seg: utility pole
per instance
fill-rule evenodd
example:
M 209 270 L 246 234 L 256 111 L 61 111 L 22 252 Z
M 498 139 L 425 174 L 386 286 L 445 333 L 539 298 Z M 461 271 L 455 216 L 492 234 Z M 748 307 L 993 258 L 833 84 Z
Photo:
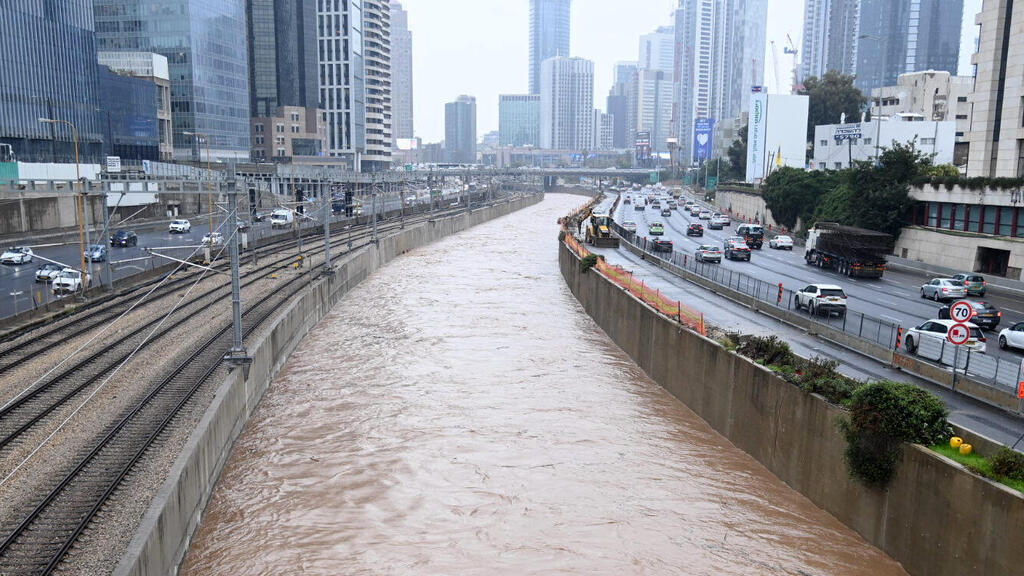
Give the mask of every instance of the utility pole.
M 228 182 L 229 222 L 234 223 L 229 248 L 231 270 L 232 292 L 233 343 L 225 359 L 230 362 L 237 364 L 249 364 L 252 360 L 246 353 L 243 342 L 243 335 L 241 313 L 241 303 L 239 265 L 239 233 L 237 225 L 237 191 L 234 162 L 229 165 Z
M 371 194 L 372 216 L 372 242 L 376 245 L 378 241 L 377 228 L 377 192 L 376 177 L 371 175 Z
M 333 195 L 324 191 L 331 188 L 325 187 L 323 183 L 323 177 L 321 177 L 320 192 L 320 199 L 323 204 L 324 253 L 325 255 L 323 274 L 327 276 L 333 276 L 334 272 L 331 261 L 330 244 L 330 221 L 332 214 L 332 209 Z
M 107 202 L 108 195 L 106 190 L 104 190 L 103 199 L 104 226 L 103 228 L 104 232 L 101 238 L 104 238 L 109 231 L 109 221 L 108 200 Z M 108 257 L 104 259 L 105 273 L 105 287 L 108 291 L 112 289 L 112 271 L 109 254 L 108 252 Z

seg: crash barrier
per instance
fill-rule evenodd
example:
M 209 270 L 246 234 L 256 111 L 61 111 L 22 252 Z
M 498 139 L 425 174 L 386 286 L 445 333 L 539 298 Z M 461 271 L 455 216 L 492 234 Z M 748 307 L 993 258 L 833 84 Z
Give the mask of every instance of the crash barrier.
M 704 321 L 703 314 L 683 304 L 677 300 L 672 300 L 664 296 L 659 290 L 646 286 L 642 280 L 638 280 L 629 272 L 618 266 L 610 265 L 603 258 L 598 258 L 594 268 L 610 280 L 664 315 L 686 326 L 702 335 L 706 335 L 706 327 Z M 587 248 L 568 232 L 565 237 L 565 241 L 569 248 L 581 259 L 591 254 Z

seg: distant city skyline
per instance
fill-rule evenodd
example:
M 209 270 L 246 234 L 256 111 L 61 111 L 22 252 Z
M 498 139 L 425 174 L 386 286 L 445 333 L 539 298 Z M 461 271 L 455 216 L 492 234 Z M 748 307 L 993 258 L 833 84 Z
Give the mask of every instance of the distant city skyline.
M 529 0 L 516 0 L 505 2 L 482 2 L 478 0 L 401 0 L 409 15 L 409 27 L 417 32 L 417 46 L 413 56 L 413 71 L 416 88 L 415 109 L 415 133 L 427 143 L 444 139 L 444 104 L 463 94 L 474 95 L 477 101 L 479 135 L 499 128 L 498 95 L 503 94 L 523 94 L 529 91 Z M 602 109 L 612 84 L 615 61 L 637 60 L 638 38 L 661 26 L 671 25 L 678 0 L 648 0 L 630 5 L 628 11 L 612 0 L 573 0 L 572 5 L 572 29 L 570 55 L 594 61 L 595 104 Z M 786 70 L 789 58 L 781 52 L 788 32 L 796 46 L 801 47 L 804 0 L 768 0 L 767 40 L 777 42 L 781 69 Z M 981 0 L 964 0 L 965 23 L 960 62 L 960 73 L 970 71 L 970 55 L 973 51 L 974 16 L 980 8 Z M 765 83 L 774 91 L 771 55 L 766 46 Z M 468 23 L 459 34 L 447 33 L 455 21 Z

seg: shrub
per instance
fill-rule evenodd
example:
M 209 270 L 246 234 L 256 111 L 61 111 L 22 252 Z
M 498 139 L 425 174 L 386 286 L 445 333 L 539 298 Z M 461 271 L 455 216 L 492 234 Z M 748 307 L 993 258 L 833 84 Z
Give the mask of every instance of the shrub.
M 946 419 L 948 413 L 942 401 L 923 389 L 904 383 L 883 380 L 863 385 L 853 392 L 850 402 L 850 420 L 844 423 L 843 428 L 848 444 L 845 455 L 852 475 L 869 485 L 883 487 L 888 484 L 895 472 L 904 441 L 932 445 L 944 441 L 953 433 Z
M 592 268 L 597 265 L 598 258 L 597 255 L 591 254 L 583 257 L 580 263 L 580 269 L 582 273 L 585 273 Z
M 752 336 L 740 345 L 738 352 L 765 365 L 793 365 L 795 357 L 788 344 L 777 337 L 773 335 L 766 337 Z
M 991 458 L 992 468 L 996 474 L 1016 480 L 1024 481 L 1024 454 L 1013 451 L 1003 446 L 994 457 Z

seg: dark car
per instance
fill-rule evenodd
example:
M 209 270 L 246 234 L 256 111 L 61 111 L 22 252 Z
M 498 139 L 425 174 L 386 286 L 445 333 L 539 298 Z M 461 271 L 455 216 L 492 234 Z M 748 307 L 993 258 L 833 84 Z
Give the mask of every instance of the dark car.
M 673 241 L 659 238 L 656 238 L 651 241 L 652 245 L 652 252 L 666 252 L 671 253 L 673 250 Z
M 268 213 L 261 211 L 254 211 L 252 214 L 252 221 L 257 223 L 265 221 L 268 217 Z M 333 203 L 332 208 L 333 210 Z M 343 205 L 342 208 L 343 210 Z
M 137 245 L 138 239 L 135 232 L 127 230 L 120 230 L 111 235 L 110 241 L 111 246 L 120 246 L 124 247 Z
M 987 283 L 982 275 L 971 273 L 959 273 L 950 277 L 954 280 L 962 281 L 969 296 L 984 296 L 986 292 Z
M 969 322 L 986 329 L 993 329 L 997 327 L 1001 320 L 1001 311 L 989 303 L 984 301 L 968 301 L 973 309 L 972 316 Z M 938 319 L 950 319 L 950 308 L 952 304 L 948 304 L 940 308 L 938 314 Z
M 666 207 L 661 209 L 661 216 L 666 217 L 670 217 L 672 214 L 671 208 Z
M 741 260 L 750 261 L 751 257 L 751 251 L 748 245 L 744 243 L 728 240 L 723 243 L 723 253 L 724 257 L 730 260 Z
M 689 225 L 686 232 L 688 236 L 703 236 L 704 232 L 704 226 L 698 223 L 694 223 Z

